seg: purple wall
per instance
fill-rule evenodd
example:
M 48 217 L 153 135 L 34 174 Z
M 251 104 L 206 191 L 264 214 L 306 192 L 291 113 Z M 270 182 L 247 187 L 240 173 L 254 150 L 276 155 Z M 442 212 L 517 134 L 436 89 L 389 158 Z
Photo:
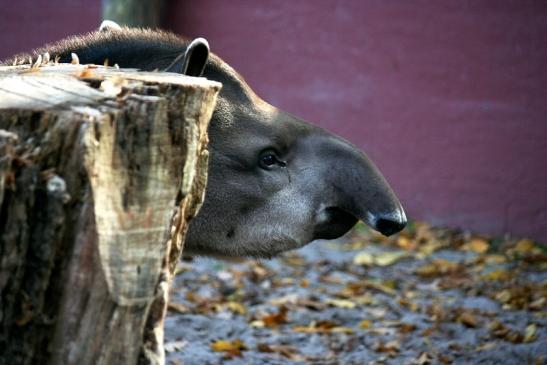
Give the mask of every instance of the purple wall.
M 411 217 L 487 233 L 524 235 L 547 241 L 547 42 L 547 2 L 522 0 L 506 1 L 346 1 L 242 1 L 202 0 L 198 2 L 171 1 L 166 26 L 181 34 L 207 37 L 214 51 L 242 73 L 258 94 L 273 104 L 341 135 L 364 149 L 373 158 L 397 192 Z M 100 22 L 100 0 L 50 0 L 39 5 L 34 1 L 2 1 L 0 17 L 0 58 L 68 35 L 94 29 Z
M 0 61 L 16 53 L 27 51 L 40 46 L 47 42 L 55 41 L 70 35 L 88 32 L 98 27 L 101 15 L 101 0 L 49 0 L 45 1 L 27 0 L 0 0 Z
M 213 50 L 243 74 L 258 94 L 275 105 L 337 133 L 364 149 L 385 174 L 406 207 L 410 217 L 497 234 L 508 232 L 547 240 L 547 1 L 328 1 L 223 1 L 201 0 L 198 7 L 192 2 L 177 2 L 172 6 L 168 25 L 178 33 L 208 38 Z

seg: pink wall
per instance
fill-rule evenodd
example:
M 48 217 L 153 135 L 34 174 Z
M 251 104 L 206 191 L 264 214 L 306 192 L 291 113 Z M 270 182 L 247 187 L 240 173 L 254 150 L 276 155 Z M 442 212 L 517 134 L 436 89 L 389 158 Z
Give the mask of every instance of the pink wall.
M 259 95 L 279 107 L 341 135 L 362 148 L 374 159 L 397 192 L 411 217 L 496 234 L 508 232 L 547 240 L 547 1 L 510 1 L 342 1 L 326 0 L 304 1 L 223 1 L 201 0 L 198 7 L 192 2 L 175 2 L 169 13 L 168 25 L 178 33 L 208 38 L 213 50 L 243 74 Z
M 43 45 L 44 43 L 58 40 L 69 35 L 88 32 L 96 28 L 100 24 L 101 10 L 101 0 L 47 0 L 43 1 L 29 0 L 0 0 L 0 61 L 16 53 L 27 51 Z
M 307 1 L 200 0 L 199 2 L 171 1 L 166 26 L 181 34 L 207 37 L 214 51 L 242 73 L 259 95 L 279 107 L 339 134 L 361 147 L 374 159 L 397 192 L 411 217 L 496 234 L 508 232 L 547 241 L 547 64 L 547 2 L 539 0 L 489 1 L 384 1 L 380 0 L 346 1 L 323 0 Z M 100 21 L 100 0 L 50 0 L 46 2 L 0 0 L 0 58 L 68 35 L 94 29 Z

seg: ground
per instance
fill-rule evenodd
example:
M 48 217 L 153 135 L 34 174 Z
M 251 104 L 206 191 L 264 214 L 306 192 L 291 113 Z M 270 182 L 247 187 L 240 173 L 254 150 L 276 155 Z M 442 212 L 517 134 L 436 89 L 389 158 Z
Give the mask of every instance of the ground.
M 201 365 L 206 364 L 530 364 L 546 364 L 547 357 L 547 263 L 545 246 L 527 239 L 495 239 L 452 230 L 431 227 L 424 223 L 413 223 L 399 235 L 386 239 L 360 226 L 338 241 L 321 241 L 273 260 L 234 263 L 201 258 L 181 263 L 173 288 L 169 314 L 165 321 L 167 364 Z

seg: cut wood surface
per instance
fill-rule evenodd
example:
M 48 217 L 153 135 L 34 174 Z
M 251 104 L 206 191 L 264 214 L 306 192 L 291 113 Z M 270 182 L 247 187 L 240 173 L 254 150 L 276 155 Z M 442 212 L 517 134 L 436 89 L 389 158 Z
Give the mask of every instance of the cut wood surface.
M 196 214 L 203 197 L 206 180 L 207 152 L 207 128 L 221 84 L 200 78 L 191 78 L 175 74 L 126 70 L 109 67 L 49 63 L 45 65 L 0 67 L 0 349 L 0 364 L 126 364 L 163 362 L 163 323 L 170 280 L 181 253 L 188 221 Z

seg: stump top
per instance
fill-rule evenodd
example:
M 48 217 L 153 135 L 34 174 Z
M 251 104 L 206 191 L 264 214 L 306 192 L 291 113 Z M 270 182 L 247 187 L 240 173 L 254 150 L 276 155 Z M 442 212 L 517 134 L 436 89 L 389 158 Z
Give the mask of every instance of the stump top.
M 91 65 L 57 64 L 49 63 L 38 67 L 29 65 L 0 67 L 0 109 L 29 109 L 72 108 L 76 106 L 95 104 L 102 99 L 123 97 L 125 91 L 143 84 L 171 84 L 180 85 L 190 88 L 221 89 L 220 83 L 202 78 L 190 77 L 174 73 L 162 72 L 147 72 L 134 69 L 121 69 L 114 67 Z

